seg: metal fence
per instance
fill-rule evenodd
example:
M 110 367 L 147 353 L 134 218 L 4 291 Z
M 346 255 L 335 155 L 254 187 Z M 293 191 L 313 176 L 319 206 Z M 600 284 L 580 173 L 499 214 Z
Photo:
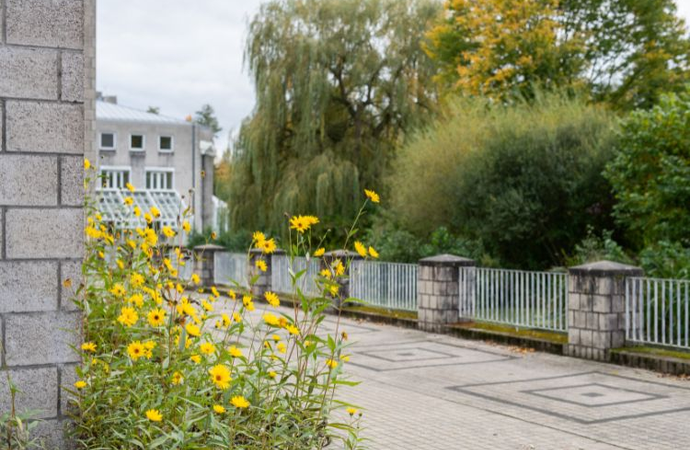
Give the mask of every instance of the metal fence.
M 390 263 L 355 260 L 350 265 L 350 296 L 360 299 L 372 305 L 391 309 L 417 311 L 417 276 L 418 266 L 414 264 Z
M 235 283 L 245 287 L 248 286 L 247 273 L 247 255 L 243 253 L 220 252 L 216 252 L 214 258 L 214 283 L 221 285 L 235 286 Z
M 625 306 L 626 330 L 626 340 L 637 343 L 669 346 L 685 348 L 690 348 L 689 334 L 690 330 L 690 281 L 684 280 L 662 279 L 638 277 L 631 277 L 626 279 Z
M 567 331 L 568 278 L 566 273 L 543 272 L 467 267 L 460 269 L 459 288 L 461 317 L 490 322 L 506 324 L 523 327 L 563 332 Z
M 295 287 L 298 287 L 305 296 L 319 296 L 321 293 L 319 288 L 315 281 L 319 274 L 320 268 L 320 261 L 316 259 L 312 259 L 308 260 L 304 257 L 296 257 L 291 260 L 287 255 L 273 255 L 272 260 L 272 278 L 271 282 L 273 290 L 278 293 L 286 293 L 290 294 L 295 292 Z M 293 278 L 291 274 L 296 274 L 306 269 L 307 271 L 297 279 L 297 286 L 293 286 Z

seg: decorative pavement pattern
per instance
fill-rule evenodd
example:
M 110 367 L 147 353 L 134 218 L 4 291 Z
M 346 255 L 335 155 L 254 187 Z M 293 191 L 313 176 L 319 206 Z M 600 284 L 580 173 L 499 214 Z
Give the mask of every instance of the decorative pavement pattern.
M 478 450 L 671 450 L 690 449 L 690 382 L 641 370 L 541 353 L 525 353 L 512 348 L 389 326 L 343 319 L 338 326 L 335 317 L 329 316 L 322 325 L 322 333 L 346 331 L 353 345 L 348 370 L 351 379 L 361 381 L 360 386 L 341 389 L 339 398 L 359 405 L 364 412 L 363 421 L 366 448 L 377 450 L 409 449 Z M 260 319 L 265 307 L 257 305 L 256 320 Z

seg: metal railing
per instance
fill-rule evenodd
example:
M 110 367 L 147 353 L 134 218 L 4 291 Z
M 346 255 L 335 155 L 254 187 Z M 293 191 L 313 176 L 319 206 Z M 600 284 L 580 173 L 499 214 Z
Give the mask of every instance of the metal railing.
M 247 255 L 244 253 L 216 252 L 214 258 L 214 283 L 220 285 L 235 286 L 235 283 L 245 287 L 248 286 L 247 273 Z
M 272 289 L 278 293 L 286 293 L 291 294 L 295 292 L 291 273 L 296 274 L 306 269 L 307 270 L 297 281 L 297 286 L 304 295 L 316 297 L 322 294 L 316 282 L 320 269 L 320 261 L 316 259 L 312 259 L 308 260 L 304 257 L 296 257 L 291 260 L 287 255 L 273 255 L 272 260 L 272 277 L 271 281 Z
M 562 332 L 567 331 L 568 278 L 566 273 L 524 271 L 470 267 L 460 268 L 459 280 L 460 310 L 461 317 L 516 326 Z
M 626 339 L 631 342 L 685 348 L 690 348 L 690 281 L 686 280 L 662 279 L 638 277 L 631 277 L 626 279 L 625 292 L 625 313 Z
M 391 309 L 417 311 L 417 276 L 418 266 L 414 264 L 393 263 L 353 260 L 350 267 L 350 295 L 372 305 Z

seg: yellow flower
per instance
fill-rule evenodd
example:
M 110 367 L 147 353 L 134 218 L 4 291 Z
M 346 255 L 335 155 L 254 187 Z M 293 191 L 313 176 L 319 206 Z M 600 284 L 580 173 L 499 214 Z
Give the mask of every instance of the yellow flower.
M 97 347 L 95 343 L 91 342 L 85 342 L 81 345 L 81 349 L 84 351 L 91 352 L 95 352 Z
M 189 358 L 196 364 L 199 364 L 201 361 L 201 356 L 199 355 L 193 355 Z
M 194 284 L 198 284 L 200 283 L 200 279 L 199 275 L 195 274 L 192 274 L 191 279 L 192 283 Z
M 348 362 L 350 361 L 350 357 L 349 355 L 345 355 L 340 357 L 340 361 L 344 362 Z
M 242 409 L 249 407 L 249 402 L 242 396 L 233 396 L 231 400 L 231 404 L 237 408 Z
M 239 349 L 234 345 L 229 348 L 228 347 L 228 351 L 232 357 L 242 357 L 243 355 L 242 351 Z
M 338 362 L 332 359 L 328 359 L 327 361 L 326 359 L 326 364 L 329 368 L 334 369 L 338 366 Z
M 323 269 L 322 271 L 321 269 L 320 275 L 325 278 L 330 279 L 332 275 L 331 276 L 331 271 L 328 269 Z
M 122 270 L 124 269 L 124 263 L 121 259 L 117 259 L 116 264 L 117 262 L 118 267 Z
M 272 238 L 264 241 L 262 246 L 261 247 L 264 253 L 269 254 L 270 254 L 274 253 L 277 248 L 277 246 L 274 239 Z
M 178 372 L 175 372 L 172 377 L 172 383 L 173 385 L 177 385 L 181 384 L 184 380 L 182 373 Z
M 296 326 L 292 325 L 287 325 L 285 328 L 289 333 L 293 335 L 297 335 L 299 334 L 299 330 Z
M 139 341 L 135 341 L 130 343 L 127 348 L 127 352 L 129 356 L 133 361 L 137 361 L 140 357 L 145 357 L 147 350 L 145 346 Z
M 358 410 L 354 408 L 350 407 L 346 409 L 346 412 L 351 416 L 352 416 L 358 412 Z
M 339 290 L 339 286 L 336 284 L 329 286 L 329 291 L 332 296 L 336 296 L 338 294 Z
M 84 169 L 87 170 L 91 168 L 91 162 L 87 159 L 85 157 L 84 162 Z
M 268 376 L 271 378 L 276 378 L 277 374 L 275 371 L 270 371 L 269 373 L 268 371 Z
M 228 388 L 232 379 L 230 375 L 230 370 L 227 366 L 219 364 L 209 369 L 209 373 L 211 376 L 211 381 L 220 389 L 224 390 Z
M 274 293 L 269 291 L 264 294 L 264 296 L 266 300 L 270 305 L 274 307 L 279 307 L 280 303 L 278 296 Z
M 233 290 L 228 290 L 228 295 L 231 299 L 236 300 L 236 292 Z
M 253 233 L 252 238 L 255 243 L 256 241 L 257 247 L 262 247 L 266 239 L 265 234 L 260 231 L 257 231 Z
M 213 404 L 213 410 L 218 414 L 222 414 L 226 412 L 226 410 L 223 406 L 215 404 L 214 406 Z
M 122 307 L 120 315 L 117 320 L 119 322 L 126 327 L 130 327 L 134 325 L 138 320 L 138 315 L 134 308 L 128 307 Z
M 133 304 L 140 308 L 143 306 L 144 300 L 143 296 L 140 294 L 135 294 L 130 297 L 127 300 L 128 303 Z
M 303 233 L 311 228 L 311 226 L 319 223 L 319 219 L 314 216 L 303 216 L 293 216 L 290 220 L 290 228 L 296 230 L 300 233 Z
M 266 262 L 262 259 L 257 259 L 255 263 L 256 268 L 262 272 L 266 272 L 267 270 L 267 266 Z
M 154 246 L 156 245 L 158 241 L 158 237 L 155 231 L 154 230 L 150 228 L 146 228 L 144 232 L 145 236 L 144 237 L 145 242 L 150 246 Z
M 174 237 L 176 233 L 175 232 L 172 228 L 168 226 L 164 226 L 162 229 L 163 234 L 167 237 L 170 238 Z
M 183 230 L 187 233 L 189 233 L 191 230 L 191 226 L 189 222 L 185 220 L 182 225 Z
M 335 268 L 335 272 L 336 276 L 343 276 L 345 273 L 345 267 L 342 262 L 342 261 L 338 260 Z
M 316 257 L 320 257 L 324 255 L 325 253 L 325 248 L 319 248 L 314 252 L 314 256 Z
M 206 355 L 210 355 L 214 353 L 215 351 L 215 347 L 212 343 L 206 342 L 200 345 L 200 352 Z
M 213 312 L 215 307 L 205 300 L 203 300 L 202 302 L 202 306 L 206 312 Z
M 74 386 L 78 389 L 82 389 L 87 386 L 87 383 L 85 381 L 81 380 L 80 380 L 76 382 L 75 381 Z
M 367 258 L 367 251 L 365 246 L 359 241 L 355 241 L 354 245 L 355 249 L 359 255 L 363 258 Z
M 367 198 L 373 202 L 374 203 L 379 203 L 380 199 L 378 194 L 374 191 L 365 189 L 364 191 Z
M 155 309 L 151 310 L 148 314 L 148 321 L 151 326 L 156 327 L 160 326 L 164 324 L 165 320 L 166 311 L 160 307 L 159 309 Z
M 114 295 L 119 297 L 124 296 L 126 292 L 124 288 L 120 283 L 116 284 L 110 289 L 110 293 Z
M 238 323 L 242 322 L 242 318 L 240 314 L 238 312 L 234 312 L 233 314 L 233 318 L 236 323 Z
M 128 181 L 125 186 L 130 192 L 134 193 L 136 190 L 134 186 L 130 183 Z
M 155 218 L 159 218 L 161 214 L 159 209 L 157 207 L 153 206 L 150 208 L 150 212 Z
M 285 343 L 281 342 L 279 342 L 276 347 L 277 350 L 281 353 L 285 354 L 287 349 L 287 347 Z
M 135 208 L 133 210 L 134 214 L 136 217 L 140 217 L 141 215 L 141 208 L 139 206 L 135 206 Z
M 93 239 L 97 239 L 101 238 L 102 234 L 103 233 L 99 230 L 93 227 L 90 226 L 85 228 L 85 234 L 89 237 Z
M 372 258 L 378 259 L 379 258 L 379 254 L 373 247 L 369 246 L 368 250 L 369 254 Z
M 250 297 L 248 301 L 244 301 L 244 305 L 247 310 L 251 312 L 255 310 L 255 306 Z M 247 298 L 249 297 L 244 297 Z
M 153 422 L 158 422 L 162 421 L 162 416 L 158 409 L 150 409 L 145 412 L 147 419 Z
M 267 313 L 263 315 L 263 317 L 264 321 L 269 325 L 278 327 L 279 325 L 279 318 L 274 315 L 270 313 Z
M 134 202 L 133 198 L 128 196 L 129 197 L 125 197 L 124 200 L 125 205 L 130 206 L 134 203 Z
M 137 246 L 137 243 L 134 241 L 130 239 L 128 240 L 127 241 L 127 245 L 133 250 L 135 250 Z
M 274 334 L 273 333 L 272 338 L 275 342 L 279 342 L 281 339 L 281 338 L 278 334 Z
M 200 328 L 192 323 L 188 323 L 185 327 L 186 332 L 191 336 L 197 337 L 200 336 Z
M 220 293 L 216 287 L 214 286 L 210 288 L 212 293 L 215 297 L 220 297 Z
M 153 218 L 150 213 L 149 214 L 148 212 L 144 214 L 144 218 L 147 223 L 150 224 L 152 223 L 153 219 Z

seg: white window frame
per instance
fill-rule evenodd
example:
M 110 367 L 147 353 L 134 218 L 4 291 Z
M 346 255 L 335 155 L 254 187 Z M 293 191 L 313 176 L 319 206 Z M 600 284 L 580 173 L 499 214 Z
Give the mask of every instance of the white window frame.
M 170 153 L 174 152 L 174 136 L 172 135 L 159 135 L 158 138 L 158 148 L 159 152 L 166 153 Z M 171 144 L 171 145 L 170 149 L 162 149 L 161 146 L 161 138 L 165 138 L 164 137 L 170 138 Z
M 135 152 L 144 152 L 146 147 L 146 135 L 143 133 L 130 133 L 129 138 L 129 147 L 130 151 Z M 140 148 L 133 148 L 132 145 L 132 137 L 134 137 L 135 136 L 141 136 L 142 138 L 142 147 Z
M 99 133 L 99 150 L 112 151 L 116 150 L 117 144 L 117 133 L 115 132 L 105 131 Z M 104 134 L 112 134 L 113 136 L 113 146 L 111 147 L 107 147 L 103 146 L 102 142 L 102 138 Z
M 150 191 L 161 191 L 166 192 L 171 191 L 175 191 L 175 169 L 168 167 L 145 167 L 145 175 L 146 189 Z M 149 187 L 148 181 L 150 173 L 171 173 L 171 186 L 165 189 L 158 187 Z
M 127 166 L 101 166 L 99 169 L 99 178 L 102 177 L 105 172 L 123 173 L 127 173 L 127 182 L 131 182 L 132 172 L 131 167 Z M 126 182 L 123 180 L 122 186 L 118 187 L 103 187 L 102 178 L 100 178 L 99 182 L 97 185 L 97 189 L 104 190 L 117 190 L 126 189 Z

